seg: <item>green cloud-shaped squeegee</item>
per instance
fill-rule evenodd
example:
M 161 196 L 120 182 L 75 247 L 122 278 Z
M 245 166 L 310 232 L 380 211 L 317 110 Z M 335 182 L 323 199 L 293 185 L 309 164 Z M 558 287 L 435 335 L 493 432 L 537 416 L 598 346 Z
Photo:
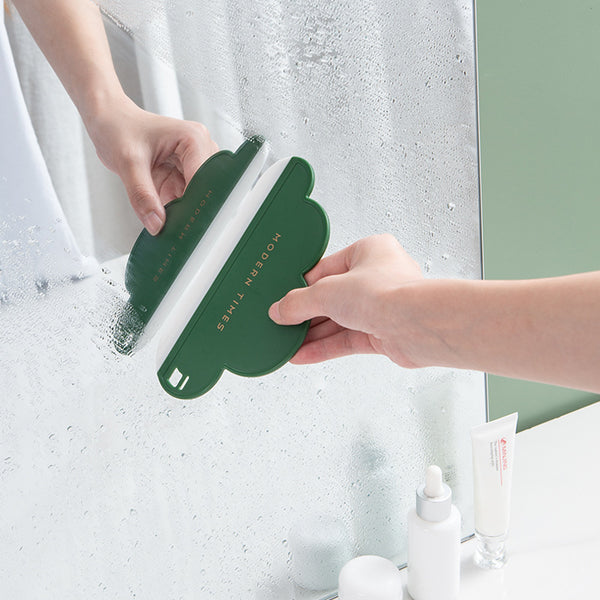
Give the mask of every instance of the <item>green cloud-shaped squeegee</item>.
M 126 269 L 125 283 L 130 296 L 126 307 L 115 326 L 115 345 L 120 352 L 128 354 L 160 328 L 161 336 L 157 357 L 159 382 L 170 395 L 185 399 L 197 397 L 208 391 L 218 380 L 225 369 L 239 375 L 256 376 L 267 374 L 282 366 L 296 353 L 308 330 L 308 322 L 293 326 L 277 326 L 268 316 L 268 307 L 292 289 L 306 285 L 303 275 L 315 265 L 324 253 L 329 239 L 328 218 L 322 207 L 308 197 L 313 189 L 314 179 L 312 168 L 305 160 L 295 157 L 279 160 L 254 183 L 266 161 L 267 149 L 261 138 L 255 137 L 242 144 L 236 153 L 221 151 L 211 157 L 197 170 L 183 196 L 166 205 L 166 225 L 155 238 L 143 230 L 133 246 Z

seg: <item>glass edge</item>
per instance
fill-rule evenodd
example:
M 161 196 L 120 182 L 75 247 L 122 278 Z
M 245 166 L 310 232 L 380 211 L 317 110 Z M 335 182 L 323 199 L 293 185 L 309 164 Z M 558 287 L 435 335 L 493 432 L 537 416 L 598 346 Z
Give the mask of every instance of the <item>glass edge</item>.
M 479 233 L 480 255 L 480 271 L 481 279 L 485 279 L 484 243 L 483 240 L 483 222 L 482 181 L 481 152 L 481 139 L 480 116 L 479 102 L 480 98 L 479 87 L 478 37 L 477 28 L 477 0 L 472 0 L 473 14 L 473 45 L 474 67 L 475 95 L 475 117 L 477 157 L 478 194 L 479 208 Z M 484 373 L 485 416 L 486 422 L 489 422 L 489 381 L 487 373 Z

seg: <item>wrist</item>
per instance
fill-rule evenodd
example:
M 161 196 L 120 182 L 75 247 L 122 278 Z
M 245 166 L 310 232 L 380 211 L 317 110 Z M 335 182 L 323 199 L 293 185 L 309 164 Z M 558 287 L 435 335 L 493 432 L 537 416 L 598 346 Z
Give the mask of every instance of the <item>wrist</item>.
M 464 363 L 460 341 L 475 333 L 467 331 L 472 328 L 465 316 L 469 287 L 474 282 L 463 280 L 440 279 L 442 280 L 419 280 L 402 285 L 390 292 L 384 302 L 387 315 L 385 320 L 389 323 L 390 330 L 386 335 L 391 336 L 402 344 L 403 352 L 411 364 L 416 367 L 438 366 L 464 368 Z
M 104 129 L 108 123 L 112 122 L 121 115 L 124 115 L 131 110 L 137 107 L 129 97 L 127 97 L 121 88 L 115 89 L 114 86 L 109 88 L 91 86 L 76 103 L 86 128 L 93 141 Z
M 87 131 L 94 145 L 98 156 L 105 166 L 116 173 L 120 173 L 120 168 L 124 165 L 123 161 L 125 157 L 134 155 L 134 149 L 139 148 L 137 144 L 138 140 L 135 134 L 140 131 L 135 126 L 142 111 L 137 105 L 124 94 L 120 95 L 107 95 L 97 94 L 89 106 L 89 112 L 82 116 Z

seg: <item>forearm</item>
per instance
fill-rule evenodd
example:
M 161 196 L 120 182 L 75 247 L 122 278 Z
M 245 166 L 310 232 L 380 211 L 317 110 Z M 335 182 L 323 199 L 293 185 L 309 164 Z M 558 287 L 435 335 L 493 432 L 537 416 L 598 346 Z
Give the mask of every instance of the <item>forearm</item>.
M 180 196 L 198 168 L 217 149 L 205 127 L 200 124 L 161 116 L 142 110 L 125 95 L 116 74 L 99 9 L 91 0 L 13 0 L 27 26 L 77 107 L 93 142 L 98 156 L 105 166 L 119 175 L 126 189 L 133 208 L 151 235 L 159 233 L 166 219 L 164 204 Z
M 533 380 L 600 392 L 600 272 L 563 277 L 523 281 L 485 281 L 431 280 L 408 286 L 393 293 L 396 297 L 391 302 L 394 306 L 392 319 L 399 335 L 404 335 L 409 344 L 412 360 L 418 365 L 435 365 L 479 370 L 500 375 Z
M 115 72 L 104 28 L 98 7 L 90 0 L 12 0 L 31 33 L 55 71 L 75 104 L 87 125 L 102 112 L 115 103 L 127 101 Z

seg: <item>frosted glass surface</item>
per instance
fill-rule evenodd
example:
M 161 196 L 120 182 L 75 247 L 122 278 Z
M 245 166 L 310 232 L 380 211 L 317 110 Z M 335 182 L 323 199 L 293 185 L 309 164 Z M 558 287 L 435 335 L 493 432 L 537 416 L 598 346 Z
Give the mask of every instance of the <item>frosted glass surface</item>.
M 247 599 L 266 600 L 322 598 L 331 592 L 336 565 L 354 554 L 380 553 L 402 563 L 406 560 L 405 519 L 427 464 L 435 462 L 444 468 L 464 517 L 464 535 L 472 531 L 471 466 L 469 428 L 485 419 L 484 377 L 478 373 L 440 369 L 406 371 L 379 356 L 354 356 L 311 367 L 287 366 L 265 378 L 245 379 L 226 373 L 212 391 L 198 400 L 182 402 L 165 395 L 155 378 L 153 343 L 132 358 L 116 355 L 109 342 L 110 323 L 124 296 L 121 260 L 105 267 L 104 274 L 72 285 L 54 286 L 35 297 L 0 306 L 0 587 L 2 597 Z M 307 159 L 315 169 L 316 183 L 312 196 L 325 207 L 331 219 L 330 253 L 370 233 L 392 232 L 420 264 L 428 277 L 481 277 L 472 5 L 468 2 L 302 0 L 130 2 L 106 0 L 101 6 L 143 52 L 176 75 L 162 94 L 178 94 L 184 116 L 205 122 L 221 146 L 233 149 L 246 133 L 261 133 L 271 142 L 273 160 L 295 154 Z
M 263 133 L 272 144 L 276 159 L 293 153 L 307 158 L 316 170 L 315 198 L 324 204 L 332 218 L 333 249 L 374 231 L 392 231 L 433 276 L 480 277 L 479 225 L 472 2 L 369 0 L 365 2 L 334 0 L 183 1 L 135 3 L 129 0 L 104 0 L 100 3 L 144 48 L 174 68 L 179 78 L 186 116 L 204 121 L 224 148 L 236 145 L 229 132 Z

